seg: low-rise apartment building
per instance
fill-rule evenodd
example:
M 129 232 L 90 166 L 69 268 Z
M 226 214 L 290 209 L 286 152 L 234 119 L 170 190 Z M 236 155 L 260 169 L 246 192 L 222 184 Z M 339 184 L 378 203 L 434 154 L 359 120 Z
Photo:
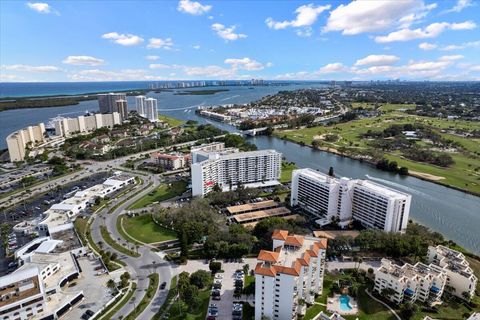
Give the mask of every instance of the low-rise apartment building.
M 443 270 L 437 266 L 433 265 L 426 265 L 419 262 L 414 265 L 408 264 L 401 266 L 395 264 L 391 261 L 387 259 L 382 259 L 380 267 L 375 272 L 375 282 L 374 291 L 378 292 L 393 302 L 398 304 L 405 301 L 410 302 L 420 301 L 431 304 L 440 301 L 447 281 L 447 277 Z M 391 293 L 385 296 L 385 289 L 390 289 Z
M 166 154 L 158 152 L 150 154 L 153 160 L 154 160 L 155 164 L 167 170 L 176 170 L 187 167 L 190 163 L 190 155 L 185 155 L 180 153 Z
M 298 314 L 302 314 L 306 307 L 300 302 L 303 301 L 313 304 L 316 294 L 322 294 L 325 263 L 325 254 L 327 246 L 327 240 L 308 236 L 291 235 L 285 230 L 275 230 L 272 235 L 273 243 L 272 251 L 261 250 L 257 258 L 257 264 L 255 270 L 255 320 L 261 320 L 264 316 L 272 319 L 285 320 L 296 319 Z
M 290 202 L 292 206 L 299 206 L 308 213 L 315 217 L 318 224 L 325 225 L 336 221 L 340 227 L 345 227 L 354 219 L 361 222 L 365 226 L 389 232 L 405 232 L 407 226 L 411 201 L 411 195 L 368 180 L 341 178 L 335 178 L 309 168 L 294 170 L 292 174 L 292 189 Z
M 265 187 L 279 184 L 281 169 L 281 164 L 282 154 L 274 150 L 263 150 L 244 152 L 240 152 L 234 148 L 222 149 L 214 151 L 206 151 L 200 148 L 191 151 L 192 159 L 191 171 L 192 173 L 192 196 L 203 196 L 212 191 L 216 184 L 221 189 L 225 191 L 234 189 L 240 184 L 246 187 Z M 219 148 L 219 145 L 210 146 L 209 144 L 208 148 Z
M 437 247 L 429 246 L 428 250 L 427 259 L 429 263 L 441 267 L 447 275 L 447 288 L 446 290 L 458 297 L 464 299 L 468 297 L 472 298 L 475 293 L 478 280 L 465 257 L 462 253 L 439 244 Z

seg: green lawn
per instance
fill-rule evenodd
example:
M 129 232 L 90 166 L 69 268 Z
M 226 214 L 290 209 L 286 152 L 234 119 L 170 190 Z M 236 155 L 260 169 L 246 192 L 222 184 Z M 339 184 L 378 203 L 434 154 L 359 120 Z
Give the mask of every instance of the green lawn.
M 128 235 L 133 238 L 139 241 L 146 243 L 153 243 L 176 239 L 177 237 L 175 232 L 171 230 L 165 228 L 155 223 L 152 218 L 153 217 L 149 214 L 142 215 L 133 217 L 125 217 L 123 220 L 123 226 Z
M 283 161 L 282 160 L 281 171 L 281 177 L 280 179 L 281 183 L 286 183 L 291 181 L 292 177 L 292 171 L 299 168 L 294 163 L 290 163 Z
M 456 163 L 448 168 L 436 166 L 426 163 L 416 162 L 402 158 L 398 152 L 386 153 L 385 157 L 398 162 L 399 166 L 405 166 L 411 171 L 433 175 L 441 178 L 438 182 L 447 185 L 474 192 L 480 194 L 480 162 L 475 153 L 480 154 L 480 139 L 467 138 L 442 132 L 440 130 L 458 129 L 470 131 L 475 129 L 480 130 L 480 123 L 472 121 L 450 120 L 416 116 L 396 111 L 400 108 L 411 108 L 411 105 L 386 105 L 381 106 L 392 111 L 375 118 L 366 118 L 338 124 L 293 130 L 275 130 L 274 135 L 294 142 L 309 145 L 315 140 L 320 141 L 320 149 L 327 151 L 341 151 L 351 155 L 362 155 L 382 152 L 369 146 L 367 140 L 360 137 L 369 130 L 380 131 L 393 124 L 417 123 L 434 127 L 443 137 L 457 141 L 467 151 L 450 154 Z M 336 142 L 328 142 L 323 139 L 328 134 L 334 134 L 340 137 Z
M 182 194 L 186 191 L 187 183 L 183 181 L 176 181 L 170 185 L 162 185 L 155 190 L 146 195 L 131 205 L 128 209 L 139 209 L 156 202 L 161 202 Z
M 182 125 L 185 121 L 174 118 L 164 115 L 159 115 L 159 120 L 166 122 L 170 127 L 174 127 Z

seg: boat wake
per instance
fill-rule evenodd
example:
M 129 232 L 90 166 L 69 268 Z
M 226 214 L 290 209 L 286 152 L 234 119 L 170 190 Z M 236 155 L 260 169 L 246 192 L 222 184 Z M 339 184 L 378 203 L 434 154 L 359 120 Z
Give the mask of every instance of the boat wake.
M 228 97 L 221 100 L 219 101 L 224 101 L 229 100 L 233 98 L 240 97 L 240 95 L 233 95 L 235 96 Z

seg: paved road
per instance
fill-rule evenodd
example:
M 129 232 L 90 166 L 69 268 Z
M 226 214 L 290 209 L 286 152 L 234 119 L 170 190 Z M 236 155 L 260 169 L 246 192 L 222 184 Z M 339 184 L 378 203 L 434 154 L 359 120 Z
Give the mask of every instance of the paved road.
M 137 279 L 137 289 L 134 295 L 135 299 L 135 303 L 130 302 L 117 312 L 113 319 L 120 319 L 121 314 L 124 317 L 134 309 L 134 305 L 138 304 L 144 296 L 149 283 L 148 275 L 154 272 L 159 274 L 160 284 L 165 281 L 167 284 L 167 289 L 163 290 L 158 289 L 154 298 L 150 304 L 145 310 L 137 319 L 144 320 L 150 320 L 163 304 L 166 298 L 172 275 L 172 272 L 170 263 L 162 259 L 160 254 L 152 251 L 147 247 L 141 246 L 138 251 L 142 255 L 137 258 L 122 254 L 111 247 L 103 240 L 100 231 L 100 226 L 105 224 L 113 239 L 123 239 L 116 227 L 116 222 L 118 217 L 129 205 L 148 193 L 160 184 L 159 178 L 152 175 L 148 178 L 142 177 L 145 181 L 141 185 L 132 192 L 139 190 L 139 188 L 145 188 L 149 182 L 153 182 L 152 186 L 143 190 L 143 191 L 131 199 L 122 204 L 113 213 L 109 214 L 105 208 L 94 221 L 92 225 L 92 236 L 95 242 L 102 241 L 109 250 L 118 254 L 119 258 L 127 264 L 126 268 L 131 275 L 133 279 Z M 130 193 L 115 201 L 119 202 L 131 195 Z

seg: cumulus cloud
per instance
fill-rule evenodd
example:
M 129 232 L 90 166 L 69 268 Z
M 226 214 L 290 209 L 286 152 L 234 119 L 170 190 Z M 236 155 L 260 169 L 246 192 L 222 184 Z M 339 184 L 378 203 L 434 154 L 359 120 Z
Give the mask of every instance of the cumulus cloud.
M 102 38 L 111 40 L 115 43 L 125 46 L 131 46 L 138 45 L 144 42 L 144 39 L 136 35 L 130 34 L 120 34 L 116 32 L 111 32 L 102 35 Z
M 446 30 L 470 30 L 476 28 L 476 24 L 472 21 L 464 21 L 466 22 L 456 23 L 441 22 L 433 23 L 424 28 L 418 28 L 413 30 L 408 28 L 405 28 L 392 32 L 385 36 L 379 36 L 375 37 L 375 41 L 381 43 L 386 43 L 400 41 L 407 41 L 411 40 L 418 39 L 434 38 L 438 36 Z
M 400 58 L 396 56 L 392 55 L 370 55 L 366 57 L 356 61 L 355 66 L 359 66 L 370 65 L 374 66 L 385 65 L 390 65 L 396 63 Z
M 62 61 L 65 64 L 78 65 L 95 66 L 102 65 L 104 64 L 104 60 L 90 56 L 69 56 Z
M 156 49 L 161 48 L 167 50 L 168 50 L 172 49 L 173 43 L 172 39 L 170 38 L 163 39 L 161 38 L 150 38 L 149 41 L 149 45 L 148 43 L 147 48 L 154 48 Z
M 238 59 L 230 58 L 225 60 L 224 62 L 225 64 L 229 64 L 235 69 L 240 69 L 252 71 L 257 70 L 262 70 L 267 66 L 268 66 L 272 65 L 268 63 L 265 65 L 255 60 L 246 57 L 244 58 Z
M 342 4 L 330 12 L 326 26 L 322 29 L 326 32 L 333 31 L 340 31 L 345 35 L 354 35 L 367 32 L 374 32 L 387 30 L 393 27 L 402 26 L 406 27 L 411 24 L 425 17 L 427 13 L 436 7 L 437 4 L 425 5 L 423 1 L 417 0 L 392 1 L 388 0 L 381 0 L 371 1 L 360 0 L 354 1 L 347 4 Z
M 155 61 L 161 58 L 159 57 L 161 56 L 155 55 L 147 55 L 145 58 L 150 61 Z
M 163 64 L 150 64 L 149 67 L 151 69 L 170 69 L 174 67 L 175 66 Z
M 426 42 L 423 42 L 418 45 L 419 48 L 426 51 L 435 49 L 439 46 L 438 45 Z
M 455 6 L 450 9 L 443 12 L 444 13 L 457 12 L 457 13 L 468 7 L 473 6 L 473 4 L 471 0 L 457 0 Z
M 480 40 L 478 41 L 476 41 L 466 42 L 459 45 L 448 45 L 441 48 L 440 49 L 440 50 L 445 51 L 459 50 L 467 48 L 471 48 L 480 47 Z
M 442 56 L 437 60 L 442 61 L 455 61 L 461 59 L 465 58 L 464 57 L 463 55 L 444 55 L 446 56 Z
M 218 36 L 223 39 L 227 41 L 233 41 L 247 37 L 247 35 L 238 33 L 235 33 L 236 26 L 233 26 L 227 27 L 219 23 L 213 23 L 211 27 L 213 31 L 215 31 Z
M 7 70 L 23 72 L 46 72 L 44 73 L 53 72 L 58 72 L 62 71 L 61 69 L 55 66 L 43 65 L 45 66 L 33 66 L 21 64 L 17 64 L 13 65 L 7 65 L 3 67 Z
M 314 24 L 317 20 L 318 16 L 323 12 L 330 9 L 331 5 L 317 6 L 313 4 L 309 4 L 307 5 L 303 5 L 299 7 L 295 10 L 296 18 L 292 20 L 276 21 L 272 17 L 267 18 L 265 22 L 270 29 L 278 30 L 283 29 L 290 27 L 299 28 L 304 28 L 304 30 L 298 30 L 297 34 L 301 36 L 309 36 L 312 34 L 312 30 L 310 26 Z
M 202 47 L 199 45 L 198 45 L 191 46 L 195 49 L 198 50 Z
M 28 8 L 29 8 L 40 13 L 46 14 L 53 13 L 58 14 L 58 12 L 52 9 L 52 8 L 48 3 L 34 2 L 36 3 L 28 2 L 27 4 Z
M 199 2 L 187 0 L 180 0 L 177 7 L 177 10 L 181 12 L 187 13 L 193 15 L 202 15 L 208 12 L 212 9 L 212 5 L 203 5 Z
M 476 72 L 480 72 L 480 65 L 476 65 L 474 66 L 473 66 L 469 69 L 472 71 Z
M 319 74 L 326 74 L 333 73 L 344 72 L 348 70 L 348 68 L 344 65 L 341 63 L 337 62 L 335 63 L 331 63 L 324 66 L 319 69 L 316 73 Z

